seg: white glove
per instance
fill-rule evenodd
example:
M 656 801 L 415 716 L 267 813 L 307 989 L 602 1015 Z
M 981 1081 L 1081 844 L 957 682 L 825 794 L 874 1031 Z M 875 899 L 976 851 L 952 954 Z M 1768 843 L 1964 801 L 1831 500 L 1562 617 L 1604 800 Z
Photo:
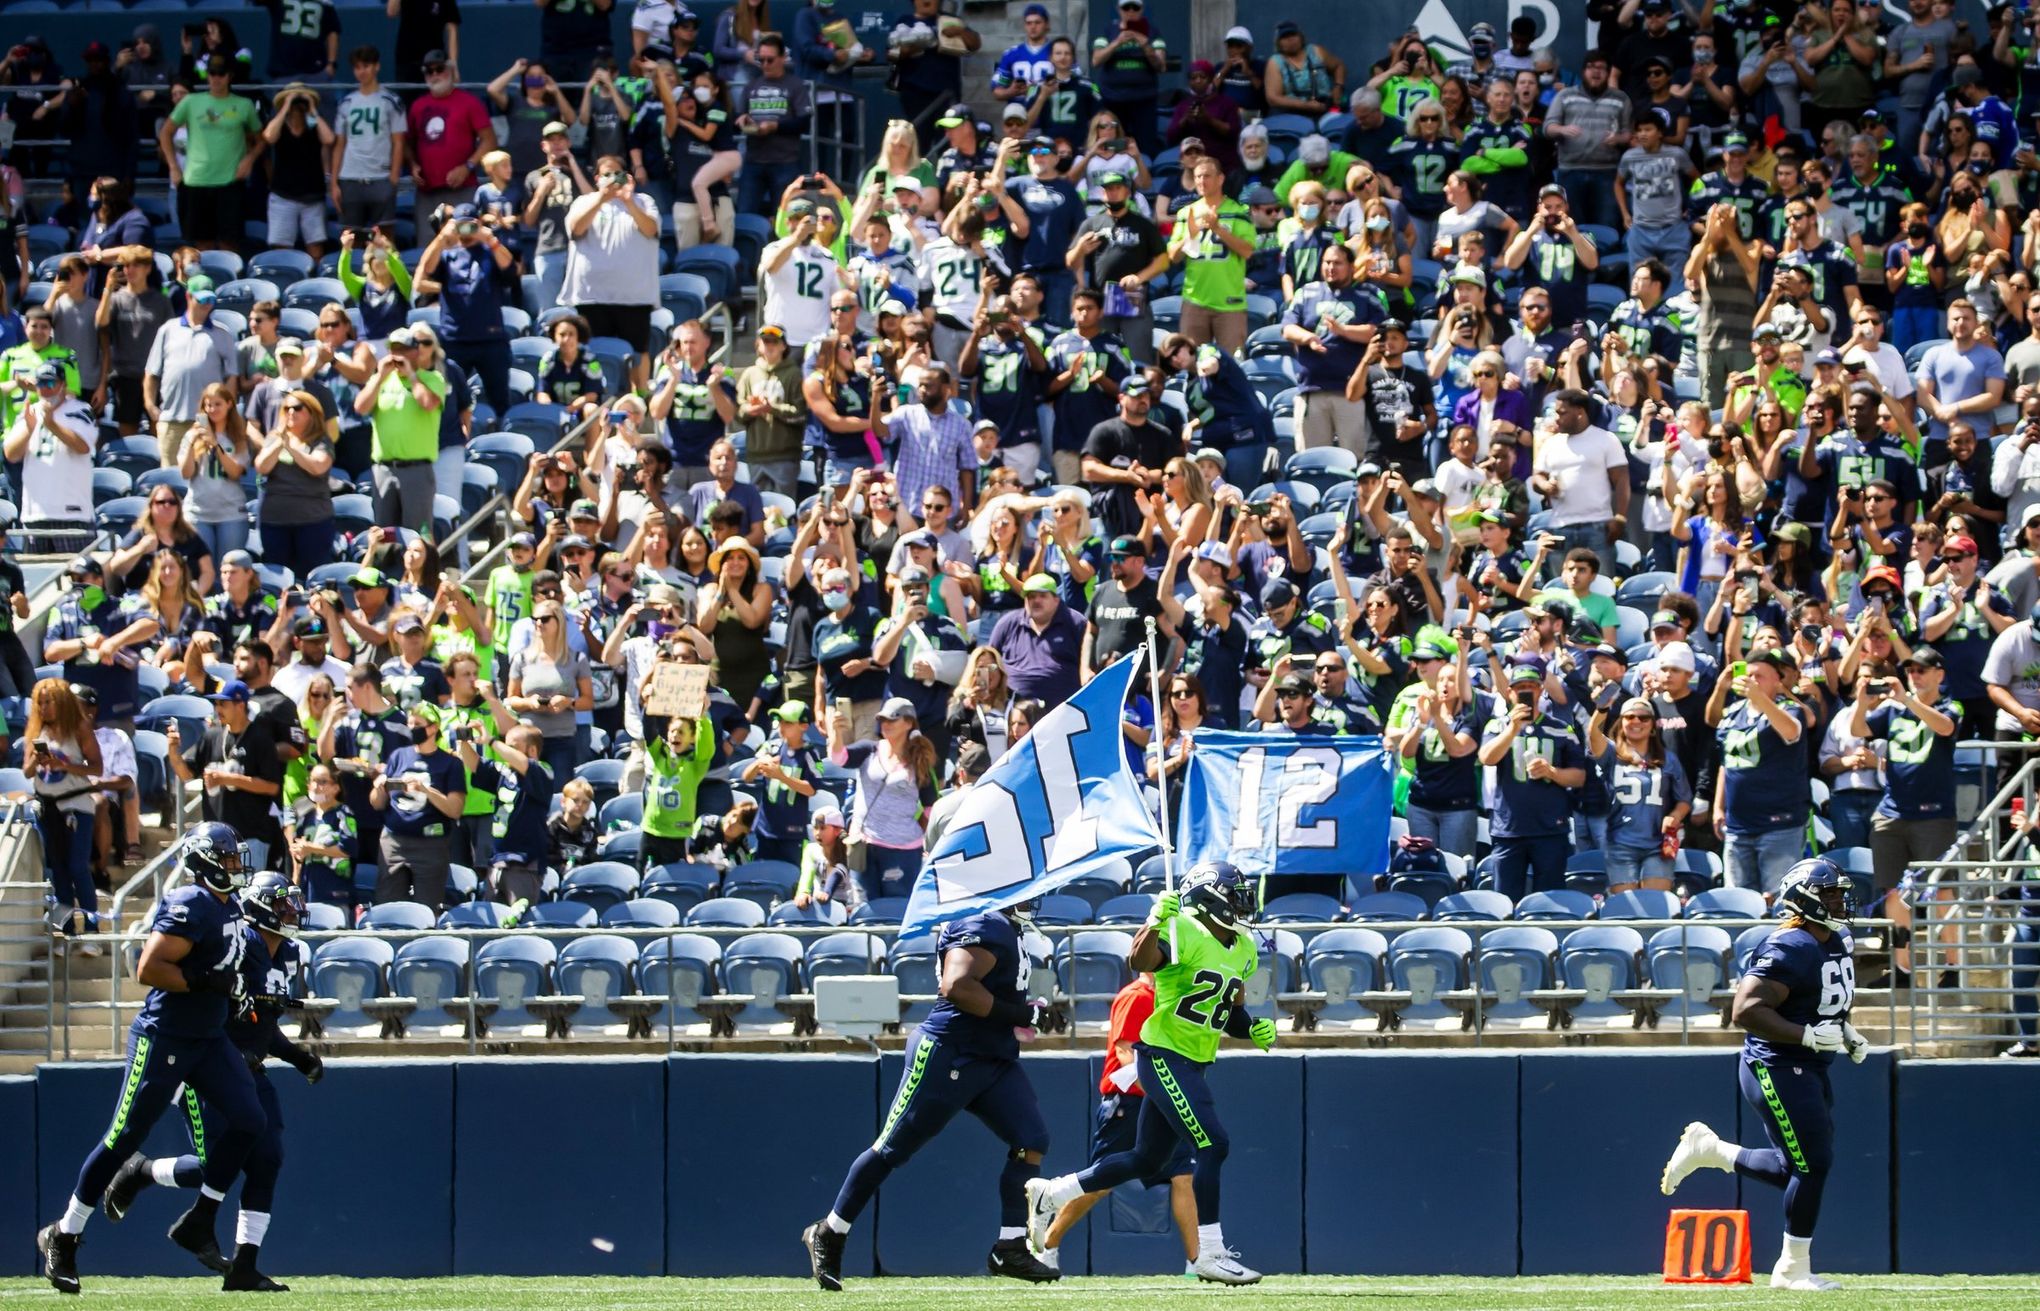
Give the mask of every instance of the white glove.
M 1847 1053 L 1852 1063 L 1861 1064 L 1870 1053 L 1870 1045 L 1860 1032 L 1855 1029 L 1846 1019 L 1842 1026 Z
M 1803 1045 L 1817 1052 L 1843 1052 L 1847 1046 L 1843 1023 L 1835 1021 L 1823 1021 L 1804 1027 L 1802 1041 Z

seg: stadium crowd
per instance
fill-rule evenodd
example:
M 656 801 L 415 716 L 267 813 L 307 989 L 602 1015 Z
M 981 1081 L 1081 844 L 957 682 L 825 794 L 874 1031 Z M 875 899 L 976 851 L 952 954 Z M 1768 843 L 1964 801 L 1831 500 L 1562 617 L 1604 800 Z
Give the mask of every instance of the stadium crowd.
M 17 549 L 83 540 L 128 483 L 111 554 L 78 557 L 40 652 L 4 633 L 0 691 L 27 699 L 25 764 L 45 802 L 56 924 L 93 922 L 95 873 L 138 856 L 136 727 L 167 726 L 167 768 L 320 903 L 445 902 L 452 865 L 491 870 L 491 896 L 526 903 L 597 850 L 597 792 L 642 793 L 641 862 L 797 862 L 799 904 L 903 896 L 956 793 L 1156 621 L 1167 649 L 1159 706 L 1141 688 L 1125 709 L 1127 752 L 1169 796 L 1198 727 L 1382 736 L 1403 758 L 1404 865 L 1482 849 L 1504 894 L 1558 887 L 1575 852 L 1600 850 L 1611 887 L 1671 888 L 1682 845 L 1721 851 L 1729 883 L 1770 892 L 1808 845 L 1868 849 L 1878 897 L 1955 840 L 1956 741 L 2040 732 L 2040 339 L 2030 333 L 2040 186 L 2031 19 L 2006 3 L 1975 31 L 1943 0 L 1911 0 L 1909 21 L 1858 5 L 1592 3 L 1601 41 L 1566 69 L 1526 15 L 1448 59 L 1412 31 L 1375 50 L 1279 21 L 1270 52 L 1239 27 L 1181 68 L 1136 0 L 1082 50 L 1035 4 L 986 86 L 963 84 L 977 31 L 919 0 L 875 50 L 852 39 L 832 0 L 810 0 L 781 31 L 753 0 L 705 25 L 682 4 L 640 3 L 620 44 L 607 6 L 547 6 L 535 55 L 466 90 L 455 6 L 393 3 L 396 93 L 375 44 L 344 45 L 332 4 L 274 8 L 264 93 L 226 19 L 67 53 L 24 38 L 0 65 L 0 102 L 12 131 L 0 394 Z M 902 108 L 858 177 L 810 172 L 808 135 L 845 132 L 857 67 L 887 65 Z M 508 498 L 502 563 L 464 582 L 450 530 L 494 490 Z M 646 699 L 669 662 L 710 667 L 703 715 L 652 714 Z M 152 699 L 210 695 L 218 714 L 183 726 Z M 701 282 L 747 324 L 725 353 Z M 55 206 L 26 207 L 23 171 L 65 187 Z M 32 261 L 30 234 L 57 229 L 63 253 Z

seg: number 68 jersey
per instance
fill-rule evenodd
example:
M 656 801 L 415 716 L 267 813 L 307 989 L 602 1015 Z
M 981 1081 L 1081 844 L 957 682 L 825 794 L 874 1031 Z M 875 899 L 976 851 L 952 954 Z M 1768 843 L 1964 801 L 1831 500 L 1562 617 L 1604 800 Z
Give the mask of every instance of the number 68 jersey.
M 1834 932 L 1824 944 L 1804 927 L 1788 927 L 1777 930 L 1755 953 L 1747 973 L 1785 986 L 1788 994 L 1775 1008 L 1787 1022 L 1799 1025 L 1846 1019 L 1853 1002 L 1855 975 L 1851 937 L 1845 932 Z M 1814 1051 L 1800 1044 L 1778 1044 L 1750 1033 L 1744 1041 L 1745 1055 L 1769 1063 L 1784 1062 L 1828 1065 L 1834 1053 Z

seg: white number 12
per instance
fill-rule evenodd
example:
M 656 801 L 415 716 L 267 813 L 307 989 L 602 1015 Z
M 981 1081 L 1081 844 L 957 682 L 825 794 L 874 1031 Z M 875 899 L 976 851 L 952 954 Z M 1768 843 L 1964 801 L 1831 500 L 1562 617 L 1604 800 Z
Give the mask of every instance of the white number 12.
M 1324 805 L 1336 792 L 1340 778 L 1341 753 L 1329 747 L 1304 747 L 1288 756 L 1275 783 L 1277 796 L 1275 846 L 1279 849 L 1326 849 L 1338 846 L 1338 821 L 1327 818 L 1306 824 L 1301 821 L 1304 807 Z M 1256 746 L 1242 753 L 1238 767 L 1238 793 L 1235 805 L 1236 822 L 1230 845 L 1234 850 L 1260 848 L 1266 845 L 1261 813 L 1267 750 Z

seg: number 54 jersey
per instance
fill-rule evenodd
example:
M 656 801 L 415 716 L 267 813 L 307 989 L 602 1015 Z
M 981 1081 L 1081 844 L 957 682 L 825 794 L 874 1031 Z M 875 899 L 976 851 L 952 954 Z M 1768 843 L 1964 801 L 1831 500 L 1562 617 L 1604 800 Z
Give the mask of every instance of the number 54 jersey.
M 1171 931 L 1167 925 L 1160 932 L 1164 950 L 1175 957 L 1155 971 L 1155 1009 L 1141 1029 L 1140 1042 L 1168 1050 L 1204 1065 L 1213 1062 L 1234 1006 L 1244 990 L 1244 982 L 1258 968 L 1258 954 L 1252 935 L 1244 929 L 1236 932 L 1232 944 L 1224 946 L 1194 915 L 1182 914 L 1173 921 L 1174 947 L 1170 945 Z
M 1845 932 L 1832 933 L 1824 944 L 1804 927 L 1780 928 L 1756 951 L 1747 973 L 1787 987 L 1787 995 L 1775 1008 L 1790 1023 L 1801 1025 L 1846 1019 L 1853 1002 L 1855 976 L 1851 937 Z M 1778 1044 L 1750 1033 L 1745 1039 L 1744 1054 L 1767 1063 L 1787 1062 L 1829 1065 L 1834 1053 L 1818 1052 L 1799 1044 Z

